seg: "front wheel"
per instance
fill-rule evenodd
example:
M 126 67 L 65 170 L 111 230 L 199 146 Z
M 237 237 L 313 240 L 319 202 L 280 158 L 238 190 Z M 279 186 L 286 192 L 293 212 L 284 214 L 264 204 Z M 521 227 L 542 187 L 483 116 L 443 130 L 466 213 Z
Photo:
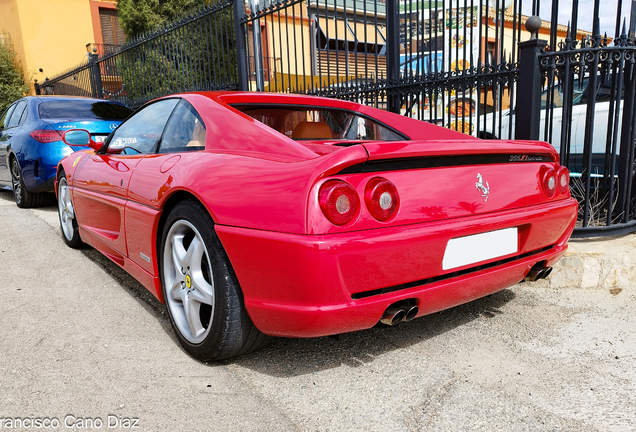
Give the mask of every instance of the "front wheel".
M 83 247 L 85 245 L 81 239 L 79 232 L 73 205 L 64 172 L 62 171 L 60 174 L 58 181 L 58 213 L 64 242 L 70 247 L 76 249 Z
M 227 256 L 213 228 L 213 221 L 204 207 L 196 201 L 186 200 L 174 207 L 167 218 L 163 232 L 159 254 L 163 292 L 167 310 L 178 339 L 187 352 L 197 359 L 204 361 L 218 360 L 249 352 L 262 346 L 268 338 L 253 325 L 244 306 L 240 288 Z

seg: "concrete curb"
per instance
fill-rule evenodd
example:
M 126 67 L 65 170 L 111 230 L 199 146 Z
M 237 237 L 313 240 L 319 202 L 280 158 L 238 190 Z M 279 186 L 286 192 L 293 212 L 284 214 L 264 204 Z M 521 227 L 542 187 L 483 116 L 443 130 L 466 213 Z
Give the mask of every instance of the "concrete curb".
M 595 239 L 571 239 L 568 244 L 569 248 L 565 255 L 554 267 L 552 274 L 545 280 L 536 282 L 536 286 L 554 288 L 582 288 L 586 289 L 601 288 L 605 289 L 622 288 L 628 288 L 636 283 L 636 258 L 634 252 L 636 248 L 636 233 L 627 235 L 607 237 Z

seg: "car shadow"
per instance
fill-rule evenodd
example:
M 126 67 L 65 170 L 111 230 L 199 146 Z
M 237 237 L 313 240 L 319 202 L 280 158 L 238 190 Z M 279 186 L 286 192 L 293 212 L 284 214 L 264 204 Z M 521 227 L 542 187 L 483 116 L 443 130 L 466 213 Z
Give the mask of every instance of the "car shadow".
M 39 210 L 47 211 L 48 212 L 53 211 L 57 211 L 57 201 L 54 193 L 50 193 L 42 206 L 36 208 Z M 1 188 L 0 191 L 0 201 L 15 203 L 13 192 L 11 189 L 5 189 Z
M 49 198 L 46 200 L 44 205 L 37 207 L 37 210 L 51 213 L 52 212 L 57 212 L 58 211 L 57 202 L 56 198 L 54 194 L 50 194 Z
M 493 318 L 503 313 L 501 307 L 515 299 L 516 295 L 512 290 L 506 289 L 475 301 L 413 320 L 394 327 L 379 325 L 371 329 L 334 336 L 313 338 L 274 338 L 264 347 L 252 353 L 218 362 L 210 362 L 205 364 L 215 367 L 232 364 L 275 377 L 287 377 L 304 375 L 345 365 L 356 367 L 373 362 L 378 356 L 391 351 L 403 349 L 434 338 L 477 319 Z M 184 355 L 189 355 L 181 346 L 175 335 L 164 305 L 157 300 L 152 294 L 135 279 L 108 258 L 93 248 L 88 248 L 81 251 L 85 256 L 99 266 L 108 274 L 136 301 L 149 313 L 156 317 L 162 328 L 174 343 L 180 347 Z
M 1 201 L 15 203 L 13 192 L 12 190 L 2 189 L 0 189 L 0 199 Z
M 163 329 L 177 345 L 178 341 L 174 334 L 168 317 L 164 305 L 139 282 L 115 263 L 91 246 L 81 250 L 82 254 L 100 267 L 118 283 L 124 290 L 127 293 L 150 314 L 157 318 Z
M 309 374 L 342 366 L 358 367 L 373 362 L 378 356 L 396 350 L 407 348 L 438 336 L 480 318 L 492 318 L 503 313 L 500 308 L 517 297 L 512 290 L 507 289 L 474 301 L 446 310 L 418 318 L 410 322 L 393 327 L 377 326 L 371 329 L 340 335 L 336 337 L 327 337 L 304 339 L 276 338 L 265 347 L 255 352 L 233 359 L 227 360 L 223 363 L 244 367 L 263 374 L 275 377 L 290 377 Z

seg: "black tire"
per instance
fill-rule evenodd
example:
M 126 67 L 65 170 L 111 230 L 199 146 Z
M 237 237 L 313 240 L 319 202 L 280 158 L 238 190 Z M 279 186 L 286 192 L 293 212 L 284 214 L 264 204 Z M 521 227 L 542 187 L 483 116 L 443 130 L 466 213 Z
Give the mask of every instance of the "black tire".
M 11 174 L 14 199 L 18 207 L 23 208 L 30 208 L 42 206 L 47 202 L 48 194 L 42 193 L 33 193 L 28 191 L 23 180 L 20 166 L 17 158 L 12 157 L 11 162 Z
M 169 214 L 165 222 L 158 253 L 160 273 L 164 298 L 169 316 L 177 337 L 184 348 L 190 355 L 202 361 L 216 361 L 253 351 L 264 345 L 270 339 L 253 325 L 244 306 L 242 294 L 237 279 L 226 254 L 214 230 L 212 219 L 206 209 L 196 200 L 185 200 L 176 205 Z M 181 254 L 177 259 L 174 254 Z
M 67 244 L 66 245 L 74 249 L 79 249 L 85 247 L 85 243 L 81 240 L 73 204 L 69 193 L 66 178 L 64 171 L 61 171 L 58 177 L 58 214 L 63 241 Z

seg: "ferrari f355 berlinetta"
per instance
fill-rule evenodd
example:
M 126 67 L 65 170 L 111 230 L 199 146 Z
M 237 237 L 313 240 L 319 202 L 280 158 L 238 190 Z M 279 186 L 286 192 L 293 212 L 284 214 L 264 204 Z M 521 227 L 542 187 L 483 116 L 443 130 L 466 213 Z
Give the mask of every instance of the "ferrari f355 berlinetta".
M 547 276 L 555 262 L 562 256 L 576 221 L 577 203 L 569 193 L 569 175 L 552 146 L 543 142 L 482 140 L 437 126 L 348 101 L 293 95 L 222 92 L 202 92 L 168 96 L 148 103 L 118 127 L 103 144 L 93 142 L 89 133 L 80 129 L 65 131 L 64 141 L 71 146 L 88 146 L 93 149 L 74 153 L 59 163 L 56 186 L 63 239 L 71 248 L 89 244 L 126 270 L 165 304 L 179 341 L 192 356 L 202 360 L 219 360 L 261 347 L 269 336 L 316 337 L 371 328 L 380 322 L 391 325 L 465 303 L 521 282 Z

